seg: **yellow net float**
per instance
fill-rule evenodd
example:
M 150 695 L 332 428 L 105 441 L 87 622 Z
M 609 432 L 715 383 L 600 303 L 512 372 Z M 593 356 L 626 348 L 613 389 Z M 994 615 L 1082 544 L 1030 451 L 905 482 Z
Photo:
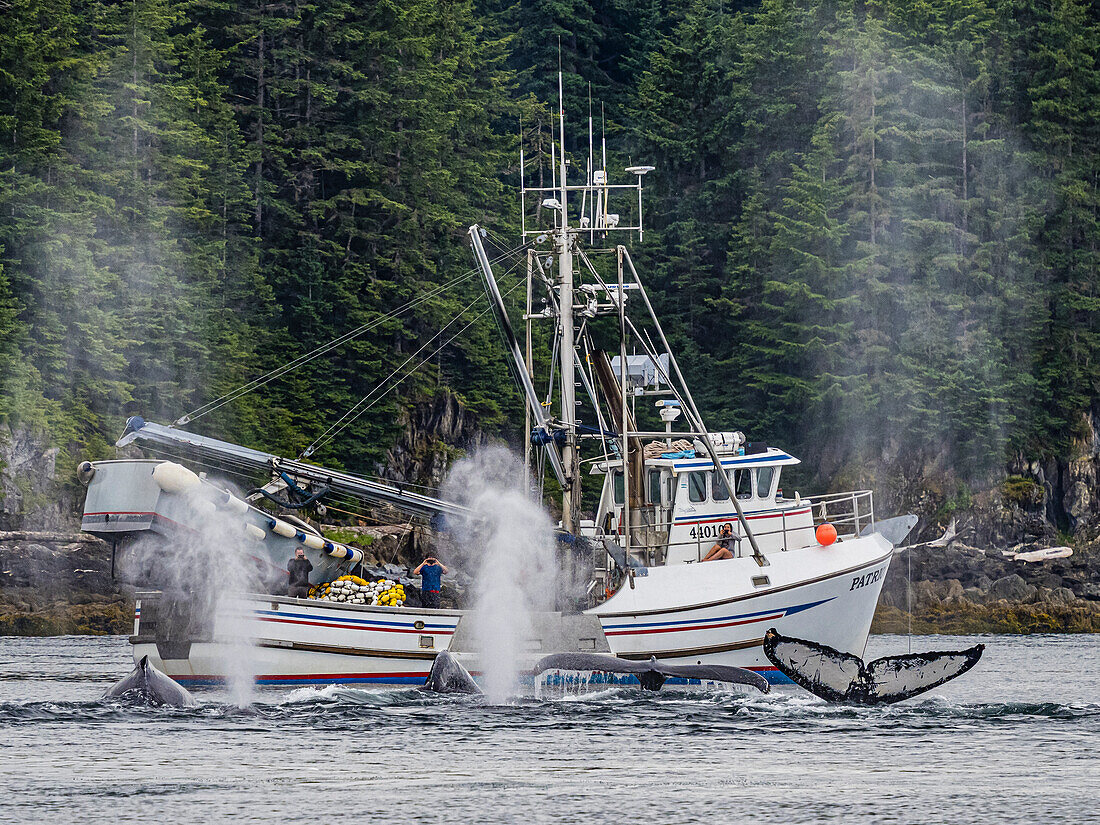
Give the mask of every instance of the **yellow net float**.
M 400 583 L 387 579 L 379 579 L 372 582 L 353 575 L 345 575 L 334 580 L 323 592 L 318 590 L 315 598 L 332 601 L 370 606 L 379 606 L 398 607 L 403 606 L 406 598 L 404 588 Z

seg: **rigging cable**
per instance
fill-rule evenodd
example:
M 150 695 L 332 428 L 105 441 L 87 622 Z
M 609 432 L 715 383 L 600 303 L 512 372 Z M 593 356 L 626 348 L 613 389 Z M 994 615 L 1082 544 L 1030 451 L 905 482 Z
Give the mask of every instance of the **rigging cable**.
M 183 426 L 253 391 L 356 338 L 411 309 L 441 294 L 456 285 L 467 280 L 478 272 L 475 268 L 407 302 L 402 306 L 347 332 L 221 396 L 182 416 L 174 422 L 173 426 Z M 498 262 L 512 255 L 517 255 L 527 244 L 502 252 L 493 262 Z
M 907 609 L 908 629 L 907 633 L 908 645 L 908 653 L 912 653 L 912 582 L 911 561 L 912 543 L 910 539 L 907 551 Z
M 404 361 L 311 444 L 299 457 L 299 459 L 309 457 L 318 449 L 328 443 L 407 378 L 452 342 L 489 311 L 491 307 L 484 309 L 457 332 L 381 394 L 377 394 L 387 383 L 430 345 L 477 303 L 478 299 L 466 306 L 442 328 Z M 517 283 L 504 294 L 509 294 L 521 285 Z M 508 271 L 515 268 L 515 263 Z
M 385 390 L 376 396 L 374 394 L 424 348 L 414 354 L 390 374 L 386 379 L 359 402 L 332 427 L 321 437 L 303 453 L 303 457 L 307 457 L 330 441 L 385 397 L 436 355 L 455 340 L 483 316 L 489 312 L 491 308 L 486 308 L 480 312 L 457 332 Z M 438 337 L 438 333 L 424 345 L 429 344 Z M 461 312 L 452 322 L 461 316 Z M 369 398 L 369 402 L 360 408 Z

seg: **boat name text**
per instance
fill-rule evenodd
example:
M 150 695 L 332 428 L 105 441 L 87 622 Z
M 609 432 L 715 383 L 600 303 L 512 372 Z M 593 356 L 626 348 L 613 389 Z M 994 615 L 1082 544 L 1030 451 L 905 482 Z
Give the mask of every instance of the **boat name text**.
M 849 591 L 858 589 L 877 582 L 882 579 L 885 573 L 885 567 L 884 567 L 858 577 L 854 577 Z

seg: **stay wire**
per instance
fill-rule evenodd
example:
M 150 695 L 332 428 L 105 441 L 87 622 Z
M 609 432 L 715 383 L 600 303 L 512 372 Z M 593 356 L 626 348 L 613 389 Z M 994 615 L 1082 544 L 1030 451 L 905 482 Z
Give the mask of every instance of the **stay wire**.
M 468 279 L 473 273 L 467 273 L 410 301 L 393 311 L 360 326 L 292 360 L 183 416 L 174 423 L 178 425 L 186 424 L 235 400 L 257 389 L 361 335 L 374 329 L 383 323 L 436 296 L 457 283 Z
M 338 434 L 359 415 L 355 413 L 377 393 L 379 389 L 392 379 L 395 375 L 422 352 L 474 305 L 476 300 L 465 307 L 427 341 L 373 388 L 316 439 L 298 456 L 299 460 L 308 457 Z
M 912 541 L 907 549 L 907 607 L 908 629 L 907 638 L 908 636 L 908 652 L 912 654 L 912 580 L 911 565 Z
M 467 280 L 478 272 L 475 268 L 423 294 L 392 311 L 343 334 L 334 339 L 247 383 L 177 419 L 174 425 L 181 426 L 220 408 L 321 356 L 421 304 L 441 294 L 456 285 Z M 521 245 L 502 252 L 491 262 L 497 262 L 519 254 L 528 244 Z
M 477 299 L 466 306 L 458 313 L 441 329 L 406 359 L 320 436 L 299 456 L 299 460 L 308 457 L 329 442 L 400 383 L 399 381 L 376 398 L 376 394 L 397 374 L 437 339 L 477 303 Z M 440 351 L 492 308 L 487 308 L 476 316 L 457 333 L 410 371 L 400 380 L 403 381 Z M 518 260 L 505 273 L 506 275 L 518 266 Z M 520 285 L 518 283 L 505 294 L 509 294 Z
M 419 369 L 460 336 L 482 317 L 489 312 L 491 308 L 486 308 L 480 312 L 457 332 L 411 369 L 403 376 L 392 384 L 382 393 L 372 398 L 370 396 L 379 389 L 416 355 L 411 356 L 370 394 L 360 401 L 360 404 L 370 399 L 366 405 L 356 411 L 358 404 L 350 412 L 355 411 L 353 415 L 341 426 L 324 439 L 319 441 L 311 450 L 316 450 L 328 443 L 340 433 L 385 397 Z M 511 289 L 518 288 L 518 284 Z M 513 290 L 510 290 L 504 294 L 508 294 Z

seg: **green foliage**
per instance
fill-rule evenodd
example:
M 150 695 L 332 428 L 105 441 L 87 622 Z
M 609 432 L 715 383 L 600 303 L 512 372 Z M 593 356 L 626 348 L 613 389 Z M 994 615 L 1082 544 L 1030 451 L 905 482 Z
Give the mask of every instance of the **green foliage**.
M 1064 455 L 1096 393 L 1096 262 L 1098 136 L 1095 20 L 1080 2 L 1040 4 L 1019 0 L 1011 10 L 983 0 L 947 4 L 764 1 L 758 9 L 734 14 L 706 2 L 694 3 L 638 84 L 637 142 L 645 154 L 663 159 L 658 178 L 668 209 L 650 209 L 658 245 L 657 280 L 677 343 L 694 360 L 702 405 L 754 433 L 800 450 L 828 477 L 847 466 L 903 460 L 981 483 L 998 475 L 1008 454 Z
M 507 232 L 515 212 L 497 177 L 511 159 L 516 106 L 502 43 L 485 35 L 468 2 L 253 4 L 16 0 L 0 36 L 0 247 L 1 416 L 32 422 L 63 447 L 62 466 L 75 457 L 103 457 L 130 413 L 166 422 L 470 269 L 464 227 L 476 220 Z M 395 438 L 406 403 L 450 379 L 491 428 L 512 412 L 516 398 L 491 379 L 501 362 L 485 316 L 428 363 L 412 354 L 481 293 L 473 280 L 334 352 L 321 369 L 299 370 L 194 422 L 197 430 L 295 455 L 392 372 L 397 382 L 381 402 L 317 454 L 322 460 L 369 470 Z M 459 332 L 477 313 L 471 309 L 450 332 Z
M 944 524 L 957 515 L 970 509 L 973 504 L 973 495 L 970 489 L 965 483 L 960 482 L 955 485 L 955 493 L 945 498 L 933 517 L 933 521 L 938 524 Z
M 474 222 L 493 229 L 493 249 L 505 250 L 516 238 L 515 134 L 535 144 L 529 174 L 545 173 L 559 55 L 565 76 L 570 152 L 579 170 L 588 115 L 587 84 L 606 107 L 610 162 L 649 159 L 646 244 L 633 250 L 698 400 L 716 428 L 739 428 L 799 451 L 825 475 L 900 461 L 977 484 L 998 476 L 1008 456 L 1066 456 L 1100 387 L 1100 19 L 1086 0 L 925 2 L 825 0 L 629 2 L 623 0 L 290 2 L 199 0 L 9 0 L 0 32 L 0 421 L 47 432 L 66 467 L 75 457 L 104 456 L 130 413 L 166 422 L 359 325 L 370 323 L 471 268 L 464 230 Z M 316 452 L 318 461 L 371 471 L 394 441 L 411 403 L 442 390 L 455 391 L 485 427 L 516 437 L 522 412 L 476 280 L 470 279 L 310 365 L 195 421 L 196 430 L 295 456 L 366 397 L 348 427 Z
M 1030 508 L 1042 503 L 1043 497 L 1043 488 L 1031 478 L 1014 475 L 1009 475 L 1000 485 L 1000 490 L 1004 500 L 1021 507 Z
M 354 547 L 363 548 L 371 546 L 375 540 L 374 536 L 352 529 L 345 529 L 336 528 L 325 530 L 325 537 L 332 541 L 350 545 Z

